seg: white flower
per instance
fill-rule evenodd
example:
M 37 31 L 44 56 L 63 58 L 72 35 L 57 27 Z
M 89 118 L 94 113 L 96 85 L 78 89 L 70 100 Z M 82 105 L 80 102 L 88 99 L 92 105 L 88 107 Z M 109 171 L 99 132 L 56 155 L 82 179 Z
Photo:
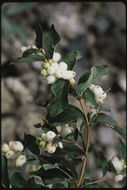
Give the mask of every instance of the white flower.
M 104 92 L 102 88 L 101 87 L 96 85 L 93 89 L 93 93 L 94 91 L 95 96 L 99 97 L 103 95 Z
M 67 125 L 66 125 L 62 127 L 62 129 L 61 133 L 60 133 L 62 137 L 64 137 L 71 133 L 72 132 L 72 128 Z
M 24 46 L 20 48 L 20 52 L 23 53 L 24 53 L 25 50 L 26 52 L 27 48 L 28 47 L 24 47 Z
M 14 141 L 9 141 L 9 147 L 12 151 L 13 149 L 13 147 Z
M 62 78 L 66 80 L 68 80 L 74 78 L 76 74 L 74 71 L 66 70 L 68 71 L 65 71 Z
M 47 80 L 47 83 L 50 84 L 54 83 L 56 81 L 56 77 L 53 75 L 49 75 L 46 80 Z
M 46 138 L 48 142 L 52 142 L 53 138 L 57 135 L 52 131 L 48 131 L 46 134 Z
M 41 73 L 43 76 L 47 76 L 47 72 L 46 69 L 43 69 L 41 72 Z
M 62 78 L 64 74 L 65 71 L 59 68 L 58 68 L 55 73 L 55 76 L 58 78 Z
M 6 155 L 7 159 L 9 159 L 14 153 L 15 152 L 11 150 L 7 152 Z
M 56 126 L 57 131 L 60 133 L 62 130 L 62 126 Z
M 122 180 L 124 176 L 120 174 L 118 175 L 116 175 L 114 179 L 116 183 L 117 182 L 118 182 Z
M 53 57 L 53 61 L 55 62 L 59 62 L 60 58 L 61 60 L 61 56 L 58 52 L 54 52 Z
M 19 141 L 14 141 L 13 146 L 12 147 L 14 151 L 23 151 L 24 147 L 22 143 Z
M 49 75 L 51 75 L 55 73 L 55 69 L 51 66 L 50 66 L 47 71 Z
M 56 145 L 52 145 L 52 143 L 48 143 L 46 147 L 46 150 L 50 153 L 54 153 L 56 149 Z
M 59 148 L 63 149 L 63 145 L 62 142 L 58 142 L 58 144 Z
M 15 162 L 16 167 L 21 167 L 26 161 L 26 156 L 25 155 L 22 155 L 18 156 Z
M 10 151 L 10 149 L 8 145 L 9 144 L 4 143 L 2 146 L 2 152 L 6 152 L 5 153 L 9 151 Z
M 72 78 L 69 80 L 71 85 L 74 86 L 75 82 L 75 80 L 76 79 Z
M 55 72 L 58 68 L 58 63 L 55 62 L 51 64 L 51 68 L 52 66 L 55 70 Z
M 50 66 L 51 65 L 47 62 L 46 61 L 43 65 L 44 68 L 48 69 Z
M 59 65 L 59 69 L 63 70 L 67 70 L 68 66 L 65 62 L 60 62 Z
M 42 133 L 41 136 L 42 139 L 46 141 L 47 139 L 47 134 L 46 133 Z
M 116 171 L 119 172 L 124 168 L 124 164 L 122 160 L 121 162 L 117 157 L 113 157 L 111 161 Z

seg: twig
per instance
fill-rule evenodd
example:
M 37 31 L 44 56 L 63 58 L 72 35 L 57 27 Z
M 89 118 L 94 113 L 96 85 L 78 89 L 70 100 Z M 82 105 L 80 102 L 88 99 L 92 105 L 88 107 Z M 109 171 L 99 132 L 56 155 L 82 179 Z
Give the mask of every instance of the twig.
M 72 144 L 79 148 L 83 153 L 85 151 L 76 143 L 72 141 L 68 140 L 63 140 L 63 142 L 67 142 Z
M 85 184 L 85 185 L 96 184 L 94 183 L 99 183 L 113 179 L 116 175 L 117 175 L 119 174 L 115 174 L 115 175 L 111 177 L 98 180 L 86 183 Z

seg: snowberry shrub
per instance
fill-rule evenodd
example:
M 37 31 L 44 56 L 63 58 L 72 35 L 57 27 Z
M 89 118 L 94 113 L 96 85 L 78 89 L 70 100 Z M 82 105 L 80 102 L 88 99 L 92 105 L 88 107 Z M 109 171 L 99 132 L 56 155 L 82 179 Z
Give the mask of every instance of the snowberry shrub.
M 104 102 L 107 97 L 107 90 L 104 90 L 99 86 L 93 83 L 102 76 L 108 74 L 108 66 L 104 65 L 100 66 L 93 66 L 90 71 L 83 74 L 76 85 L 75 82 L 75 77 L 76 73 L 72 70 L 76 61 L 81 57 L 80 51 L 73 51 L 69 53 L 63 58 L 60 53 L 56 51 L 56 44 L 60 41 L 60 37 L 52 24 L 50 29 L 45 35 L 42 41 L 42 30 L 40 25 L 37 25 L 36 30 L 36 34 L 35 45 L 20 48 L 22 56 L 13 60 L 10 64 L 20 64 L 23 62 L 28 63 L 36 61 L 40 61 L 40 73 L 44 81 L 45 79 L 50 86 L 50 88 L 52 95 L 47 104 L 46 103 L 47 113 L 46 118 L 41 118 L 40 123 L 37 123 L 34 127 L 42 129 L 42 133 L 38 136 L 34 136 L 26 133 L 22 142 L 18 141 L 11 141 L 2 145 L 2 183 L 3 187 L 24 188 L 51 188 L 55 187 L 60 188 L 60 187 L 69 188 L 91 188 L 98 187 L 103 182 L 113 179 L 117 182 L 122 181 L 125 175 L 126 167 L 125 161 L 126 157 L 126 149 L 124 140 L 125 138 L 125 133 L 124 129 L 119 127 L 117 123 L 106 113 L 110 110 L 103 106 Z M 118 146 L 122 153 L 120 159 L 116 157 L 109 160 L 103 155 L 103 152 L 97 152 L 96 161 L 97 166 L 102 168 L 103 174 L 103 178 L 99 179 L 88 178 L 86 168 L 88 155 L 94 148 L 90 138 L 90 134 L 92 130 L 98 124 L 102 124 L 109 127 L 120 136 L 118 140 Z M 68 103 L 68 95 L 71 95 L 79 101 L 81 109 Z M 15 163 L 14 169 L 8 173 L 8 161 L 12 159 Z M 26 176 L 25 172 L 25 168 L 28 164 L 31 166 Z M 104 177 L 108 172 L 112 172 L 112 177 Z M 81 171 L 78 172 L 76 167 L 79 163 L 81 166 Z M 78 139 L 82 139 L 82 145 L 79 145 Z

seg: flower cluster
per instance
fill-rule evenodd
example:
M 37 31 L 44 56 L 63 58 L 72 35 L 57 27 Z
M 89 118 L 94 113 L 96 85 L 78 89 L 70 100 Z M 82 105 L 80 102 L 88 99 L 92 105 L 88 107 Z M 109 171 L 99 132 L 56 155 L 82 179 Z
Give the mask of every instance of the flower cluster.
M 111 161 L 117 173 L 117 175 L 115 177 L 115 181 L 118 182 L 122 180 L 124 176 L 125 175 L 119 174 L 124 168 L 126 168 L 126 165 L 124 160 L 120 160 L 116 157 L 113 157 Z
M 54 51 L 53 58 L 49 60 L 45 59 L 45 61 L 41 66 L 41 75 L 42 75 L 45 80 L 46 78 L 47 83 L 50 84 L 54 83 L 57 80 L 55 79 L 61 78 L 67 80 L 69 80 L 72 85 L 76 84 L 75 83 L 74 76 L 75 78 L 76 73 L 74 71 L 68 70 L 66 69 L 68 69 L 68 65 L 64 62 L 59 62 L 61 58 L 61 55 L 59 53 L 55 52 Z
M 61 137 L 63 137 L 63 138 L 67 136 L 68 134 L 72 133 L 73 129 L 72 127 L 67 124 L 63 125 L 65 126 L 57 126 L 56 128 Z
M 54 143 L 53 144 L 53 140 L 56 136 L 56 135 L 53 131 L 49 131 L 45 133 L 43 132 L 37 139 L 37 143 L 38 143 L 40 147 L 44 148 L 44 150 L 50 153 L 54 153 L 55 152 L 57 147 L 61 148 L 62 149 L 63 149 L 63 145 L 62 142 Z
M 94 93 L 96 101 L 98 102 L 96 103 L 100 103 L 103 104 L 105 99 L 107 96 L 107 95 L 100 86 L 92 84 L 89 86 L 89 87 L 92 92 Z
M 5 143 L 2 145 L 2 152 L 5 153 L 7 159 L 11 158 L 14 154 L 16 152 L 22 152 L 24 148 L 23 144 L 19 141 L 10 141 L 9 144 Z M 17 157 L 15 163 L 16 167 L 19 167 L 23 165 L 26 161 L 26 157 L 25 155 L 21 155 Z

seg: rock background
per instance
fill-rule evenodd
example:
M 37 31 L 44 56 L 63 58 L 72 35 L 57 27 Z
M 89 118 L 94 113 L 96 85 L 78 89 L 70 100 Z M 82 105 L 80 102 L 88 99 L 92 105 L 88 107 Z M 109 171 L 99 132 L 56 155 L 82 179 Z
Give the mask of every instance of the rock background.
M 24 42 L 22 39 L 12 33 L 7 33 L 11 40 L 10 44 L 2 33 L 2 51 L 1 60 L 2 78 L 1 82 L 2 96 L 1 103 L 2 113 L 1 117 L 2 121 L 2 142 L 11 140 L 12 139 L 16 139 L 23 140 L 24 132 L 36 135 L 41 132 L 33 127 L 39 120 L 39 118 L 46 115 L 46 110 L 41 108 L 37 104 L 41 103 L 43 104 L 48 100 L 50 93 L 47 84 L 41 79 L 40 72 L 40 63 L 36 62 L 28 64 L 25 63 L 9 66 L 10 60 L 21 55 L 19 49 L 22 46 L 26 44 L 30 45 L 34 44 L 35 34 L 33 28 L 35 23 L 38 22 L 42 25 L 44 34 L 53 23 L 56 29 L 61 36 L 61 40 L 56 49 L 64 56 L 68 52 L 72 50 L 80 50 L 84 58 L 77 62 L 74 69 L 77 73 L 76 80 L 85 72 L 89 71 L 92 66 L 101 65 L 105 64 L 109 66 L 110 71 L 108 75 L 101 78 L 97 83 L 105 89 L 111 88 L 106 99 L 105 104 L 110 110 L 110 114 L 118 123 L 121 127 L 126 128 L 126 73 L 125 50 L 126 52 L 125 43 L 125 32 L 126 28 L 125 21 L 125 5 L 122 3 L 104 3 L 62 2 L 58 3 L 35 3 L 28 9 L 23 12 L 19 13 L 15 16 L 10 16 L 9 19 L 13 22 L 18 24 L 24 28 L 28 35 L 27 41 Z M 118 135 L 114 133 L 111 129 L 103 126 L 94 129 L 91 134 L 92 142 L 98 150 L 103 150 L 107 158 L 109 159 L 113 156 L 121 156 L 117 149 L 117 141 Z M 88 172 L 94 165 L 95 157 L 93 153 L 89 156 L 87 168 Z M 102 177 L 102 173 L 99 168 L 92 173 L 93 177 L 99 178 Z M 122 187 L 125 183 L 123 182 L 115 184 L 115 187 Z M 19 3 L 8 3 L 9 8 Z M 75 102 L 72 98 L 71 102 L 75 104 Z M 6 11 L 2 13 L 6 15 Z M 103 183 L 101 187 L 105 187 Z

